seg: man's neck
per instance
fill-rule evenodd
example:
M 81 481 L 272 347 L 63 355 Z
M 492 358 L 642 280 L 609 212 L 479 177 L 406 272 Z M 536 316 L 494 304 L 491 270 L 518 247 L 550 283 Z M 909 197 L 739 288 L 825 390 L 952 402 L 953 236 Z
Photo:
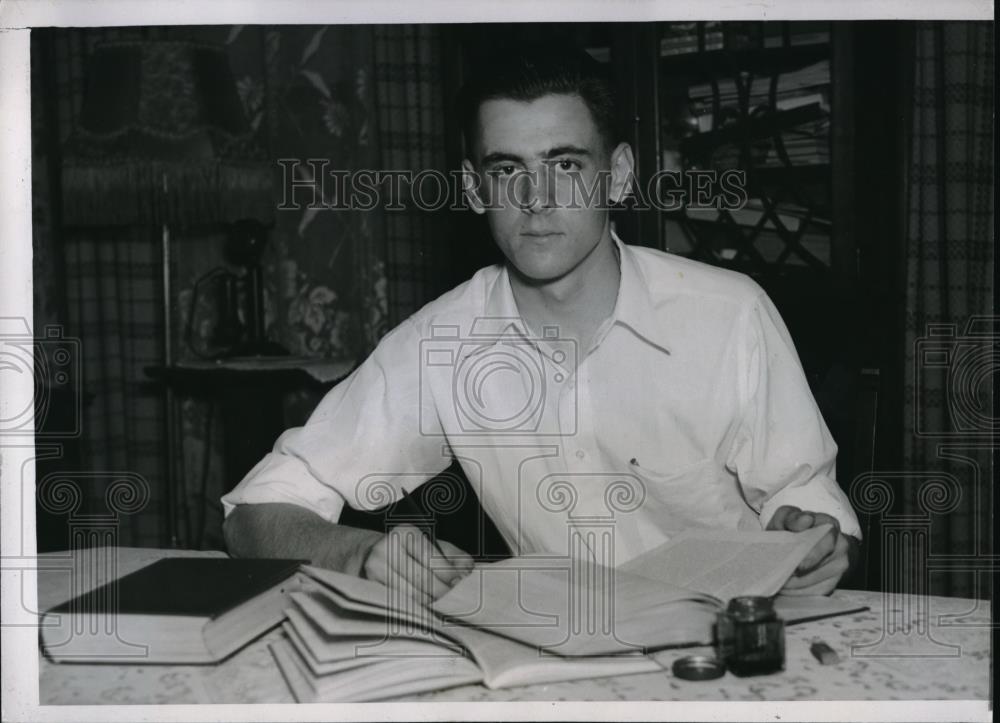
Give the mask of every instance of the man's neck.
M 617 247 L 607 227 L 602 240 L 578 266 L 560 278 L 542 283 L 535 283 L 522 277 L 514 271 L 510 274 L 511 289 L 520 314 L 533 333 L 537 333 L 545 326 L 557 326 L 561 338 L 576 339 L 581 357 L 586 354 L 600 325 L 613 313 L 620 284 L 620 271 Z

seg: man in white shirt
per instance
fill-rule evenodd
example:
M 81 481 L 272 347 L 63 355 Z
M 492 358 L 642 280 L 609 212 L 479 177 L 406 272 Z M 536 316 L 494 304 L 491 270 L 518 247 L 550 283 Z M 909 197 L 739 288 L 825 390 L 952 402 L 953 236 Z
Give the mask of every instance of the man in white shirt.
M 591 60 L 582 54 L 556 52 L 510 58 L 467 90 L 465 193 L 475 212 L 485 215 L 507 264 L 480 270 L 471 280 L 428 305 L 387 335 L 364 364 L 326 396 L 304 427 L 287 431 L 268 454 L 224 500 L 226 539 L 233 554 L 297 557 L 392 584 L 425 601 L 438 597 L 472 566 L 469 555 L 442 540 L 432 544 L 411 526 L 379 533 L 337 525 L 343 505 L 372 510 L 399 499 L 458 459 L 483 505 L 515 554 L 578 554 L 573 545 L 590 538 L 589 555 L 617 565 L 667 540 L 671 532 L 691 525 L 800 531 L 826 522 L 834 525 L 783 589 L 787 593 L 818 594 L 832 591 L 855 555 L 861 533 L 855 516 L 834 478 L 836 447 L 813 400 L 787 330 L 766 294 L 745 276 L 656 251 L 623 245 L 612 233 L 607 207 L 627 194 L 634 159 L 627 143 L 614 143 L 612 98 Z M 613 531 L 611 537 L 578 535 L 582 522 Z M 580 187 L 600 189 L 593 202 L 580 204 Z

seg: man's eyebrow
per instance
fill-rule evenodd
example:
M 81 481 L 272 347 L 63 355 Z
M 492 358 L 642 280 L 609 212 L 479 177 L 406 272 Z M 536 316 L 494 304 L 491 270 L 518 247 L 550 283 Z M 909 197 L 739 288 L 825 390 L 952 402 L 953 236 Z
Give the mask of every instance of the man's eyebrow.
M 584 156 L 588 156 L 592 155 L 588 149 L 573 145 L 562 145 L 551 148 L 541 155 L 543 159 L 550 159 L 567 155 Z M 481 161 L 484 166 L 496 163 L 505 162 L 509 162 L 523 164 L 524 160 L 521 156 L 513 153 L 499 151 L 495 151 L 486 154 Z
M 544 154 L 544 158 L 549 159 L 556 157 L 565 155 L 590 156 L 591 154 L 588 149 L 571 145 L 564 145 L 555 147 L 549 150 Z
M 490 152 L 483 157 L 481 161 L 483 165 L 488 165 L 501 162 L 523 163 L 523 158 L 515 154 L 504 152 Z

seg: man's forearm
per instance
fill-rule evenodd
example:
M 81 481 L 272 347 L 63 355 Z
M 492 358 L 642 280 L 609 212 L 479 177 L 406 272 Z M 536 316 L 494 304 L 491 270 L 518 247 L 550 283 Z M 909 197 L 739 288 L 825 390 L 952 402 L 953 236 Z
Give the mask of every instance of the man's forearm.
M 372 546 L 382 537 L 382 533 L 354 528 L 331 523 L 305 508 L 289 504 L 273 503 L 266 504 L 238 505 L 225 520 L 223 529 L 229 552 L 235 557 L 278 557 L 308 559 L 312 564 L 356 575 L 360 573 L 366 557 Z

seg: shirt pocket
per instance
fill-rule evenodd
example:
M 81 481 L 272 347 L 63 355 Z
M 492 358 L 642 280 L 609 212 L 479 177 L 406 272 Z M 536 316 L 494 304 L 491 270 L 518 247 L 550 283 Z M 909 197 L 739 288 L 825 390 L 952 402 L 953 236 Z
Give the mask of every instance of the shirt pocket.
M 678 530 L 690 527 L 709 527 L 735 529 L 744 526 L 753 514 L 742 499 L 736 479 L 723 465 L 713 458 L 707 458 L 676 468 L 656 469 L 643 465 L 641 460 L 634 460 L 630 467 L 643 483 L 648 507 L 647 512 L 656 516 L 660 527 L 665 530 Z

